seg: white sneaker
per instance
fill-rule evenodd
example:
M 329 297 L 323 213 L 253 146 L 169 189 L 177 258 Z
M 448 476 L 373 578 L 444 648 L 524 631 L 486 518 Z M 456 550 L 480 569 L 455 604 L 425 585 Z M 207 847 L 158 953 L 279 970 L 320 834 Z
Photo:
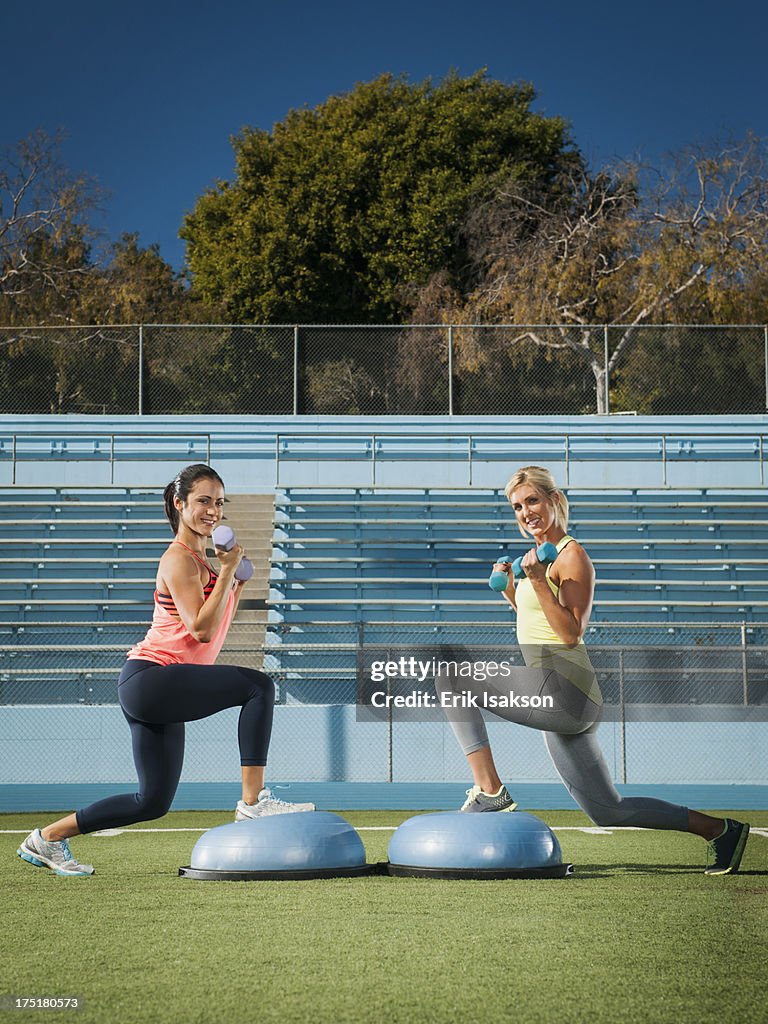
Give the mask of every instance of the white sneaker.
M 517 805 L 503 784 L 496 794 L 489 794 L 483 791 L 480 786 L 474 785 L 465 792 L 467 798 L 460 809 L 461 812 L 505 812 L 514 811 Z
M 273 796 L 270 788 L 261 789 L 256 804 L 247 804 L 242 800 L 238 801 L 235 817 L 236 821 L 258 818 L 263 816 L 288 813 L 316 811 L 315 805 L 311 803 L 290 803 Z
M 39 829 L 35 829 L 22 843 L 17 852 L 18 856 L 37 867 L 47 867 L 60 876 L 88 876 L 94 874 L 94 866 L 78 863 L 72 855 L 67 840 L 52 842 L 44 840 Z

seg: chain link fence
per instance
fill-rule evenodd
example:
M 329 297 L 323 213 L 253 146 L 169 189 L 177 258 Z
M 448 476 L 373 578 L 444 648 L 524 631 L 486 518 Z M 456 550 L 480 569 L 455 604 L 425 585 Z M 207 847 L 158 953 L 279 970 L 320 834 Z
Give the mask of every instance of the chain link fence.
M 600 737 L 615 781 L 625 783 L 685 781 L 766 783 L 762 741 L 768 709 L 768 636 L 763 628 L 693 624 L 677 628 L 673 636 L 661 625 L 602 623 L 598 640 L 587 645 L 607 707 Z M 270 760 L 272 776 L 287 781 L 461 781 L 467 776 L 463 758 L 447 723 L 438 711 L 428 722 L 392 719 L 363 724 L 356 716 L 356 673 L 361 644 L 380 644 L 386 631 L 393 646 L 423 650 L 431 644 L 464 643 L 477 655 L 506 646 L 507 656 L 516 657 L 508 626 L 421 623 L 346 625 L 333 643 L 326 643 L 327 625 L 295 627 L 275 625 L 263 647 L 254 629 L 254 653 L 261 652 L 277 687 L 275 734 Z M 14 655 L 4 650 L 0 666 L 0 710 L 12 713 L 15 783 L 80 782 L 93 771 L 100 782 L 125 782 L 134 777 L 127 731 L 116 703 L 116 681 L 126 647 L 113 643 L 100 649 L 77 649 L 63 628 L 52 631 L 45 649 L 18 637 Z M 237 775 L 237 708 L 190 725 L 184 773 L 185 781 L 228 781 Z M 509 725 L 488 715 L 491 738 L 500 763 L 510 775 L 524 781 L 557 781 L 537 731 Z M 83 748 L 76 758 L 40 758 L 40 750 L 55 740 L 70 750 L 73 737 Z M 701 706 L 715 707 L 715 713 L 699 718 Z M 138 622 L 131 629 L 137 637 L 143 630 Z
M 0 328 L 0 411 L 10 414 L 212 414 L 443 415 L 718 414 L 759 414 L 768 409 L 768 326 L 527 326 L 493 325 L 317 326 L 144 325 L 119 327 Z

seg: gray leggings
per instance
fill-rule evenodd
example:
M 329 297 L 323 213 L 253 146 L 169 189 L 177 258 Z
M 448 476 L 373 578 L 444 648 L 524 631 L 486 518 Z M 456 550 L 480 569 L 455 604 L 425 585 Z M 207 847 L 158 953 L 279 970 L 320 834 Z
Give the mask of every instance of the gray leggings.
M 575 801 L 597 826 L 635 826 L 648 828 L 688 831 L 688 808 L 652 798 L 621 796 L 614 785 L 596 736 L 602 706 L 590 700 L 579 688 L 556 672 L 545 669 L 521 669 L 516 671 L 510 683 L 519 696 L 552 696 L 554 706 L 551 710 L 527 707 L 494 708 L 490 712 L 505 720 L 543 731 L 545 743 L 559 776 Z M 490 746 L 482 712 L 479 708 L 463 706 L 455 710 L 450 708 L 445 712 L 465 755 Z M 438 695 L 460 691 L 463 684 L 450 676 L 437 676 L 435 684 Z

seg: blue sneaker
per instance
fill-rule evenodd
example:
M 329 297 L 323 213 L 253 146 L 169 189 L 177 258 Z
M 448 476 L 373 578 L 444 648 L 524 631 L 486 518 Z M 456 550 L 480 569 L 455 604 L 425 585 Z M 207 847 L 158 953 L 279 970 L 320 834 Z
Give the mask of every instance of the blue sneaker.
M 480 812 L 497 812 L 514 811 L 517 805 L 503 784 L 496 794 L 485 793 L 479 786 L 475 785 L 466 791 L 467 798 L 459 811 L 473 813 Z
M 19 857 L 36 867 L 47 867 L 59 876 L 89 876 L 94 874 L 94 866 L 82 864 L 77 862 L 71 852 L 67 841 L 48 842 L 44 840 L 39 829 L 35 829 L 22 843 L 17 852 Z
M 741 861 L 750 829 L 750 825 L 730 819 L 725 819 L 725 828 L 722 834 L 708 843 L 707 863 L 704 874 L 711 875 L 720 875 L 737 872 Z

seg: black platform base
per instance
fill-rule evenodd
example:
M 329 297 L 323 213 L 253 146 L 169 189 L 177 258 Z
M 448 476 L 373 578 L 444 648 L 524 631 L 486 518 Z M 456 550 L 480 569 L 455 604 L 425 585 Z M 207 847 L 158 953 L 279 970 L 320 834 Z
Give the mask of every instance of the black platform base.
M 487 880 L 564 878 L 572 875 L 576 872 L 573 864 L 565 864 L 544 868 L 496 869 L 456 868 L 430 868 L 388 863 L 387 868 L 388 874 L 397 877 L 416 877 L 459 880 Z
M 362 877 L 375 874 L 383 874 L 382 865 L 374 864 L 365 864 L 360 866 L 302 870 L 267 870 L 263 871 L 253 870 L 220 870 L 192 868 L 188 866 L 179 868 L 179 876 L 196 880 L 223 881 L 295 881 L 333 878 Z
M 179 868 L 179 876 L 196 880 L 223 881 L 294 881 L 339 878 L 366 877 L 376 875 L 387 875 L 395 877 L 415 877 L 454 880 L 489 880 L 559 878 L 571 877 L 575 872 L 574 864 L 563 864 L 547 868 L 493 869 L 428 868 L 416 866 L 375 863 L 353 867 L 301 870 L 232 871 L 228 870 L 196 869 L 188 866 Z

